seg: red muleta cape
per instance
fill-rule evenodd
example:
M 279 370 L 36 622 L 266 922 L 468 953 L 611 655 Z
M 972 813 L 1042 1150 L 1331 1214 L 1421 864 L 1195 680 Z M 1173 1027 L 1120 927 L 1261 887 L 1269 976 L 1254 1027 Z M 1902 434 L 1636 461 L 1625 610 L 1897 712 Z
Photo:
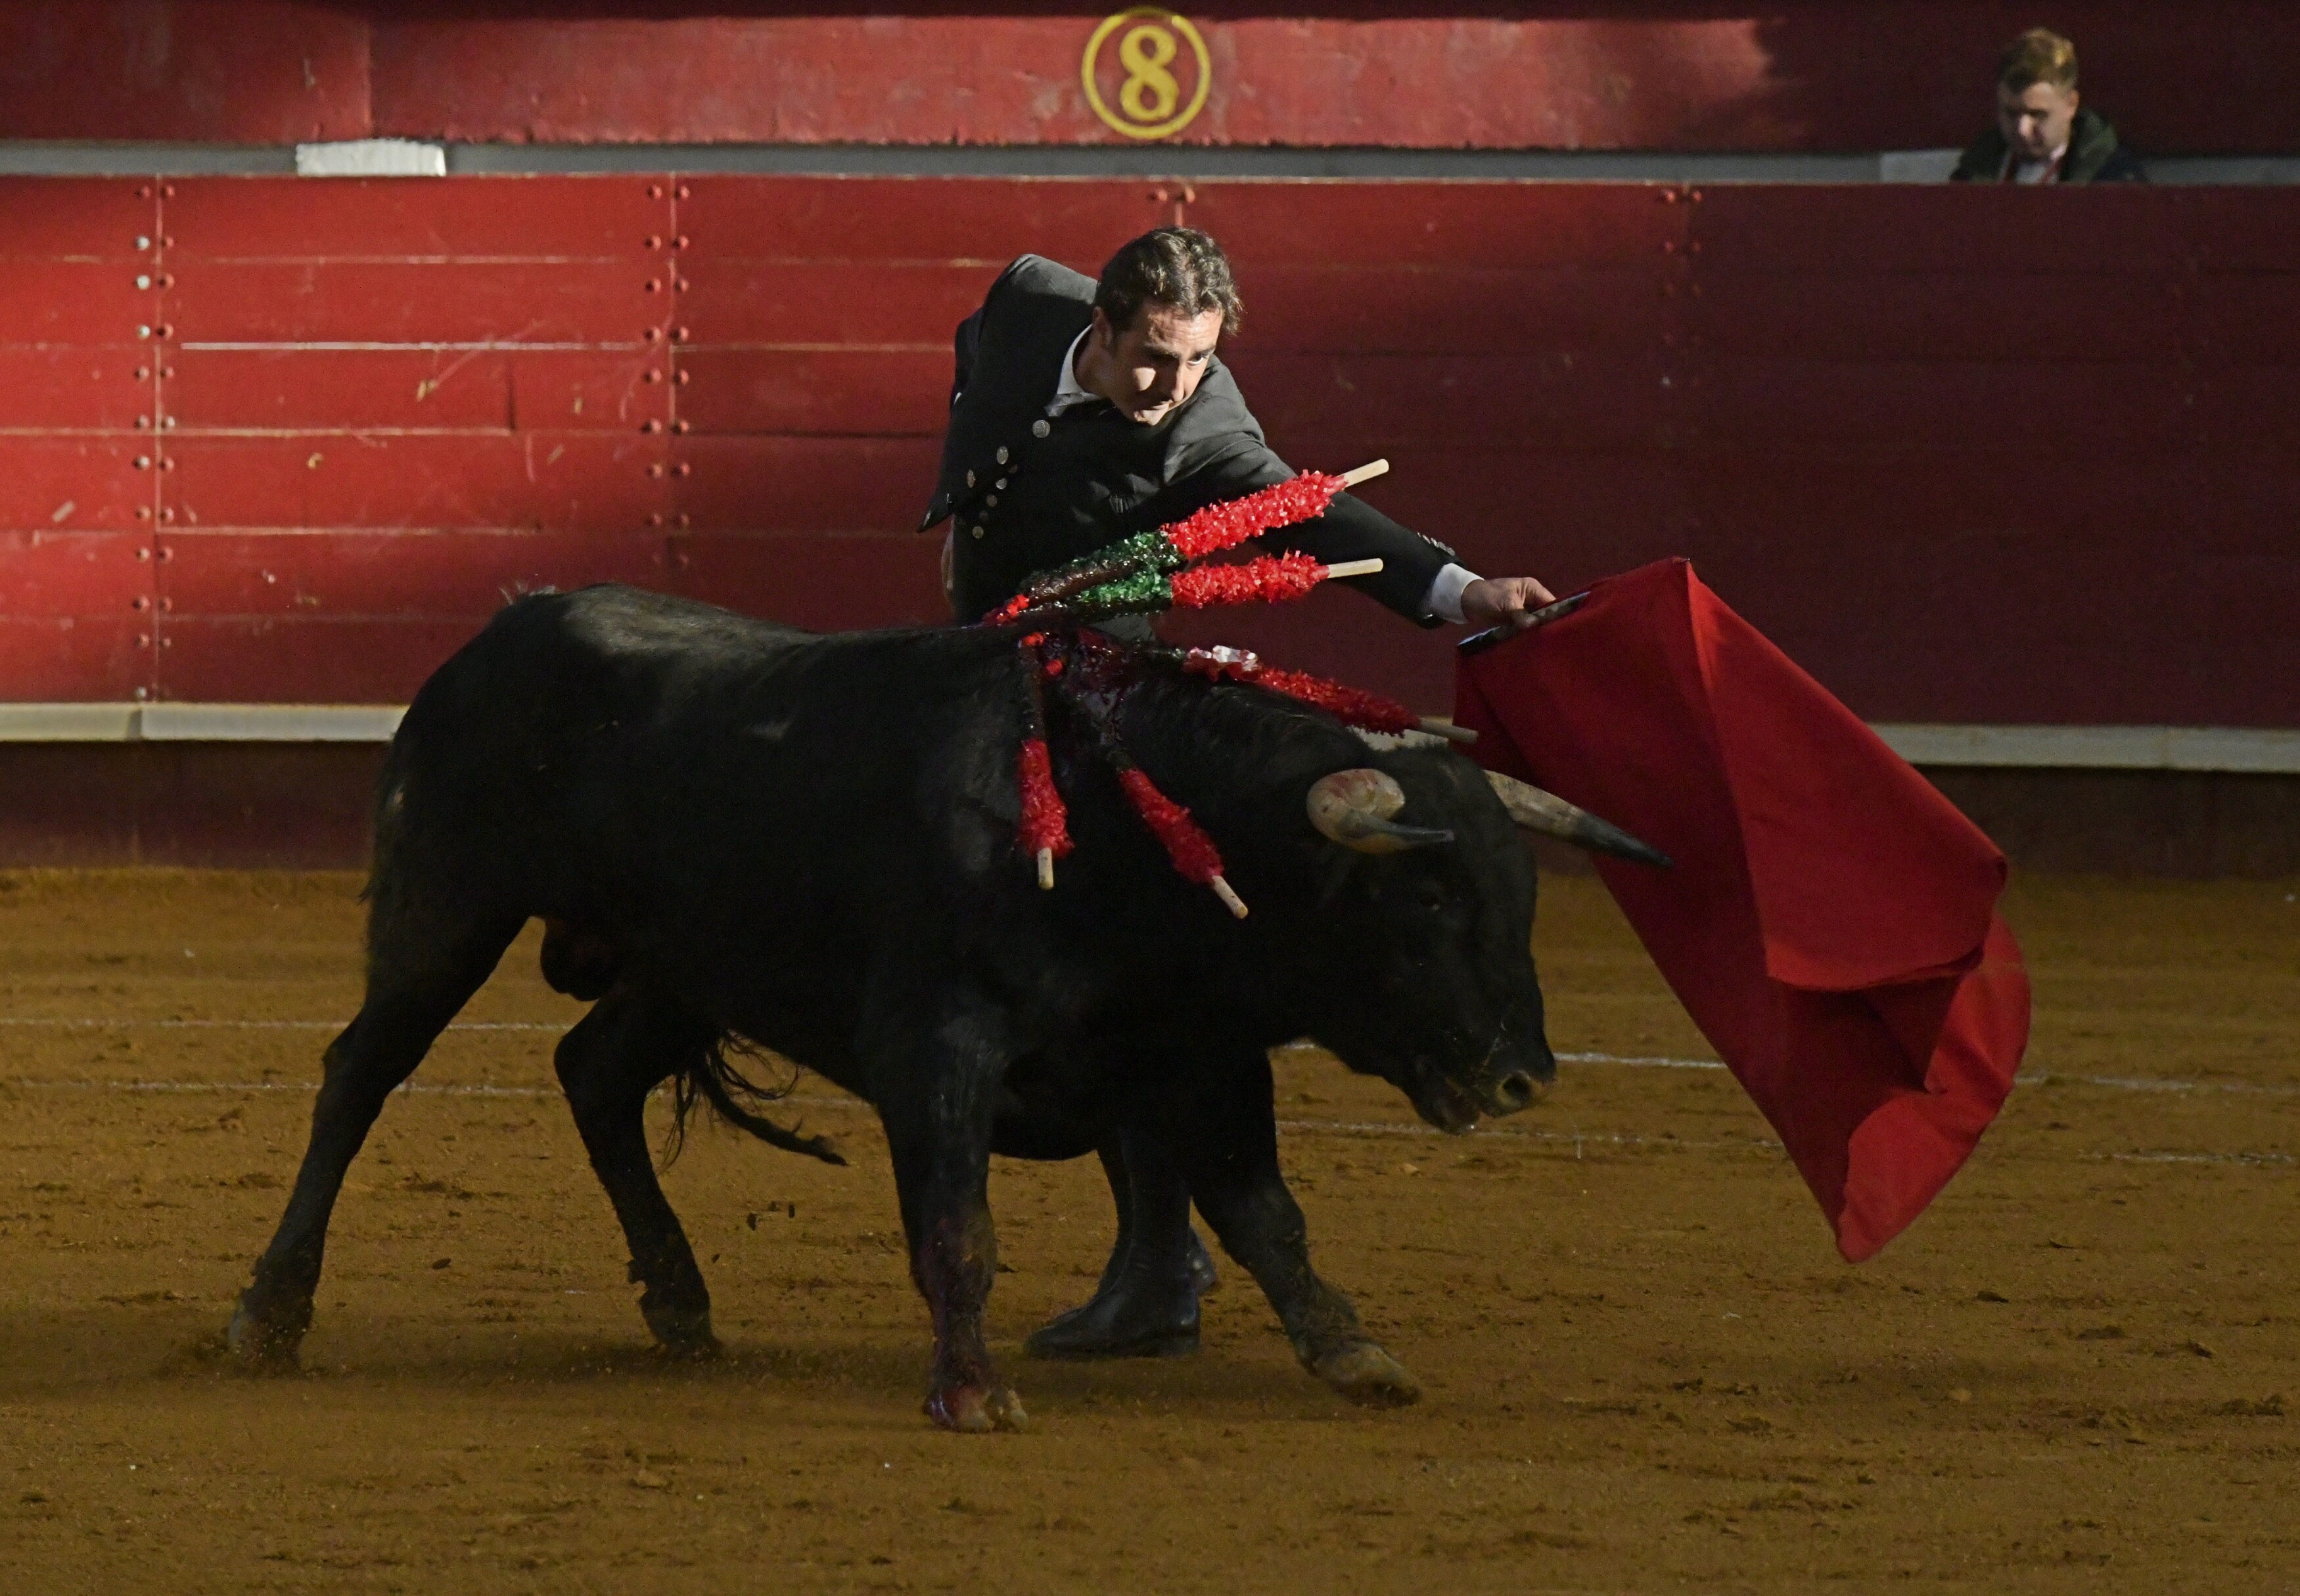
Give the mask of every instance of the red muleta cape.
M 1481 762 L 1557 793 L 1671 855 L 1671 871 L 1600 859 L 1596 869 L 1671 988 L 1782 1139 L 1852 1261 L 1868 1259 L 1912 1221 L 1961 1166 L 2006 1098 L 2029 1036 L 2029 992 L 2017 944 L 1994 909 L 2007 874 L 2002 852 L 1866 726 L 1706 588 L 1686 561 L 1671 560 L 1598 584 L 1579 611 L 1460 661 L 1455 719 L 1482 734 L 1472 750 Z

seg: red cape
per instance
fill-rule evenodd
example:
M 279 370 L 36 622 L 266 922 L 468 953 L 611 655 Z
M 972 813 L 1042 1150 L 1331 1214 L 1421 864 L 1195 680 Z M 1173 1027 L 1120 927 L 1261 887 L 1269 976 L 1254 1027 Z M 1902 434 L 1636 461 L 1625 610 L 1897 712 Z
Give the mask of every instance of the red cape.
M 1671 871 L 1600 858 L 1596 868 L 1671 988 L 1773 1126 L 1823 1209 L 1848 1260 L 1866 1259 L 1912 1222 L 1960 1167 L 2005 1099 L 2027 1042 L 2030 995 L 2017 945 L 1994 909 L 2007 871 L 1997 848 L 1867 727 L 1700 583 L 1687 562 L 1672 560 L 1598 584 L 1577 612 L 1460 661 L 1455 719 L 1482 734 L 1473 751 L 1483 764 L 1556 792 L 1672 856 Z

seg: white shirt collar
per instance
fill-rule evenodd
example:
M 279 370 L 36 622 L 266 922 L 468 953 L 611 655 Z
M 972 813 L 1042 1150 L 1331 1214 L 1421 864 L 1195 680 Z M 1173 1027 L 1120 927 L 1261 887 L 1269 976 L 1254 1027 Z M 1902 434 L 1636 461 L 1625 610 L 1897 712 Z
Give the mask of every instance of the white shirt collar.
M 1057 387 L 1044 413 L 1051 418 L 1077 404 L 1085 403 L 1098 397 L 1083 387 L 1076 374 L 1077 358 L 1084 340 L 1091 329 L 1091 325 L 1079 333 L 1062 357 Z

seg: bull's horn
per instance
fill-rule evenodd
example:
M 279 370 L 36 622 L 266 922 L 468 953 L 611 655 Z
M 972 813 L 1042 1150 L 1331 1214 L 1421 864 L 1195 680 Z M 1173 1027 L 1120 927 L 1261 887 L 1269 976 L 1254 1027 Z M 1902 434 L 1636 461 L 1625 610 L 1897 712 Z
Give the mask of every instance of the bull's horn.
M 1671 859 L 1616 827 L 1538 787 L 1497 772 L 1487 770 L 1486 777 L 1517 825 L 1585 849 L 1663 869 L 1672 866 Z
M 1454 835 L 1450 830 L 1399 825 L 1391 819 L 1405 805 L 1405 794 L 1394 778 L 1374 768 L 1354 768 L 1323 776 L 1309 790 L 1306 803 L 1310 821 L 1321 834 L 1349 848 L 1366 853 L 1387 853 L 1453 842 Z

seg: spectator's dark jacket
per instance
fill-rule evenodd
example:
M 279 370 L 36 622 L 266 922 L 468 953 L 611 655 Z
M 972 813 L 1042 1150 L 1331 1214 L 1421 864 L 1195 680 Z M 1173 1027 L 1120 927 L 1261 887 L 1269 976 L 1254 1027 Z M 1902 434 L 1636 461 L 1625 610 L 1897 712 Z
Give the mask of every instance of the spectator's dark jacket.
M 921 530 L 954 516 L 952 601 L 960 618 L 972 619 L 1009 597 L 1027 576 L 1225 498 L 1284 480 L 1295 473 L 1270 449 L 1228 369 L 1215 357 L 1189 401 L 1150 426 L 1134 422 L 1098 398 L 1046 419 L 1065 353 L 1090 320 L 1095 280 L 1052 262 L 1027 254 L 1010 264 L 980 306 L 957 330 L 952 406 L 938 484 Z M 1272 534 L 1265 542 L 1309 553 L 1324 563 L 1379 556 L 1383 571 L 1352 582 L 1386 606 L 1415 620 L 1431 583 L 1454 553 L 1343 494 L 1321 518 Z
M 2138 157 L 2120 143 L 2113 127 L 2094 112 L 2080 108 L 2073 120 L 2067 154 L 2055 181 L 2066 184 L 2105 182 L 2146 182 L 2146 173 Z M 1953 181 L 1996 182 L 2004 175 L 2009 145 L 2001 129 L 1993 127 L 1965 151 L 1952 176 Z

